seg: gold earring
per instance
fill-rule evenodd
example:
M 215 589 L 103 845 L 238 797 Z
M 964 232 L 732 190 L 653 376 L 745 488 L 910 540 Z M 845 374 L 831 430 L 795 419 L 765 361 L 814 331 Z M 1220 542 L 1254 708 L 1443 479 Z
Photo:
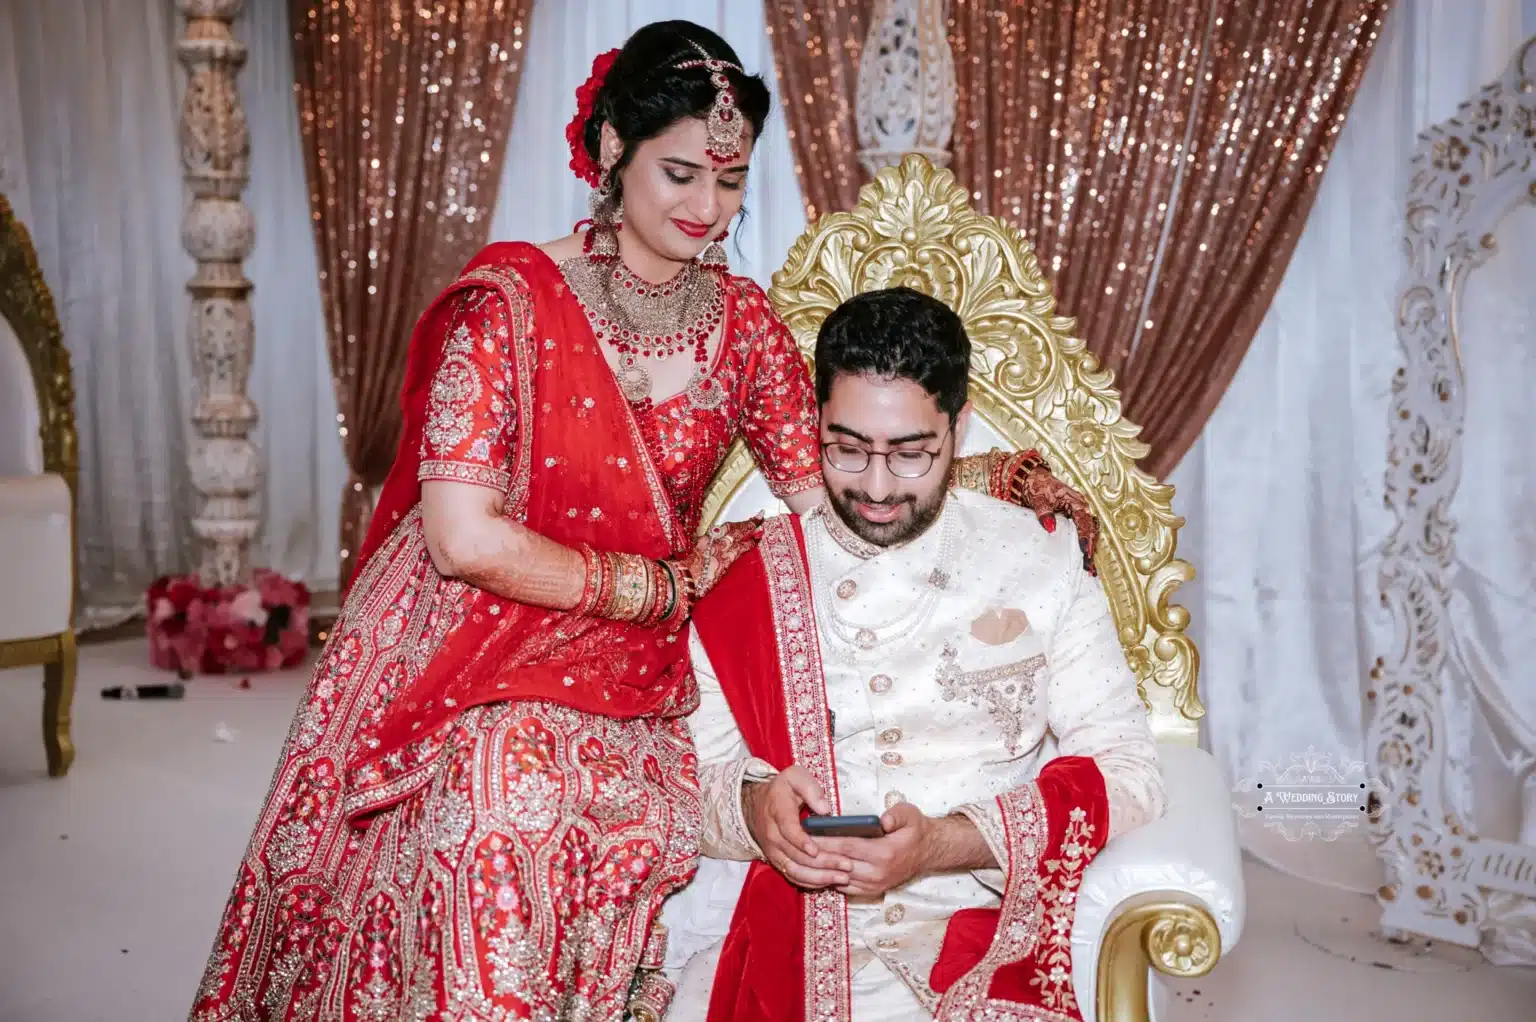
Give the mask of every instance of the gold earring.
M 729 236 L 729 228 L 708 244 L 698 257 L 700 265 L 707 269 L 723 271 L 729 269 L 728 255 L 722 243 Z
M 584 251 L 591 260 L 607 263 L 619 257 L 617 231 L 623 216 L 622 198 L 615 195 L 616 188 L 611 171 L 605 171 L 598 185 L 589 195 L 589 208 L 592 221 L 584 243 Z

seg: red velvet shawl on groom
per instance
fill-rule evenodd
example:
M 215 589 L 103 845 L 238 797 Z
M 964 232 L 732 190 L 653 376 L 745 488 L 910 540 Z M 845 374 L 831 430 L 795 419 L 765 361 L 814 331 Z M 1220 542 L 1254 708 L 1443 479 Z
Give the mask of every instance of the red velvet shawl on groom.
M 961 909 L 951 920 L 929 983 L 942 997 L 937 1015 L 940 1020 L 978 1019 L 985 1010 L 1020 1019 L 1082 1022 L 1072 991 L 1070 937 L 1077 888 L 1083 869 L 1102 846 L 1108 831 L 1108 805 L 1103 778 L 1093 758 L 1077 756 L 1050 760 L 1034 781 L 999 796 L 1008 845 L 1006 892 L 1000 909 Z M 838 807 L 830 722 L 801 524 L 796 515 L 770 520 L 758 550 L 742 558 L 695 610 L 693 621 L 750 752 L 781 770 L 794 762 L 809 770 Z M 802 892 L 760 860 L 751 865 L 717 968 L 709 1012 L 709 1022 L 818 1022 L 851 1019 L 848 924 L 845 897 L 833 891 Z

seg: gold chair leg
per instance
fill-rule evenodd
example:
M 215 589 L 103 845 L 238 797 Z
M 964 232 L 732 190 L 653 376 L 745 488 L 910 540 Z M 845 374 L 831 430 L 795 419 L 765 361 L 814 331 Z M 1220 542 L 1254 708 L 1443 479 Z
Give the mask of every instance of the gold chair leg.
M 59 656 L 45 666 L 43 717 L 43 733 L 50 777 L 62 777 L 67 773 L 75 757 L 75 750 L 71 735 L 72 712 L 77 666 L 77 650 L 74 632 L 70 630 L 58 636 Z

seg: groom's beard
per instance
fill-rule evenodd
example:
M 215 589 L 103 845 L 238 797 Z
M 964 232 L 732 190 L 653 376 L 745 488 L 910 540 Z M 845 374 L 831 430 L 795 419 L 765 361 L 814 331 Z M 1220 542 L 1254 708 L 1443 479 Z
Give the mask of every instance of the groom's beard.
M 893 547 L 907 543 L 927 531 L 940 516 L 948 488 L 942 484 L 929 494 L 894 494 L 878 502 L 862 491 L 854 489 L 835 490 L 828 487 L 828 500 L 840 520 L 860 539 L 878 547 Z M 856 504 L 864 504 L 882 508 L 905 504 L 905 511 L 889 522 L 872 522 L 859 513 Z

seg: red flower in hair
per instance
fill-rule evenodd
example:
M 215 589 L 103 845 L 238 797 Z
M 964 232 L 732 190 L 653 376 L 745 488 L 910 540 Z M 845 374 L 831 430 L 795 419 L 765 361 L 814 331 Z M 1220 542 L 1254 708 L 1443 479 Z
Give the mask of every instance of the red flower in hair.
M 615 48 L 595 57 L 589 77 L 576 91 L 577 111 L 575 116 L 566 128 L 566 136 L 571 152 L 570 167 L 578 177 L 596 188 L 601 180 L 602 168 L 587 152 L 584 142 L 586 124 L 592 115 L 598 93 L 611 67 L 620 51 Z

